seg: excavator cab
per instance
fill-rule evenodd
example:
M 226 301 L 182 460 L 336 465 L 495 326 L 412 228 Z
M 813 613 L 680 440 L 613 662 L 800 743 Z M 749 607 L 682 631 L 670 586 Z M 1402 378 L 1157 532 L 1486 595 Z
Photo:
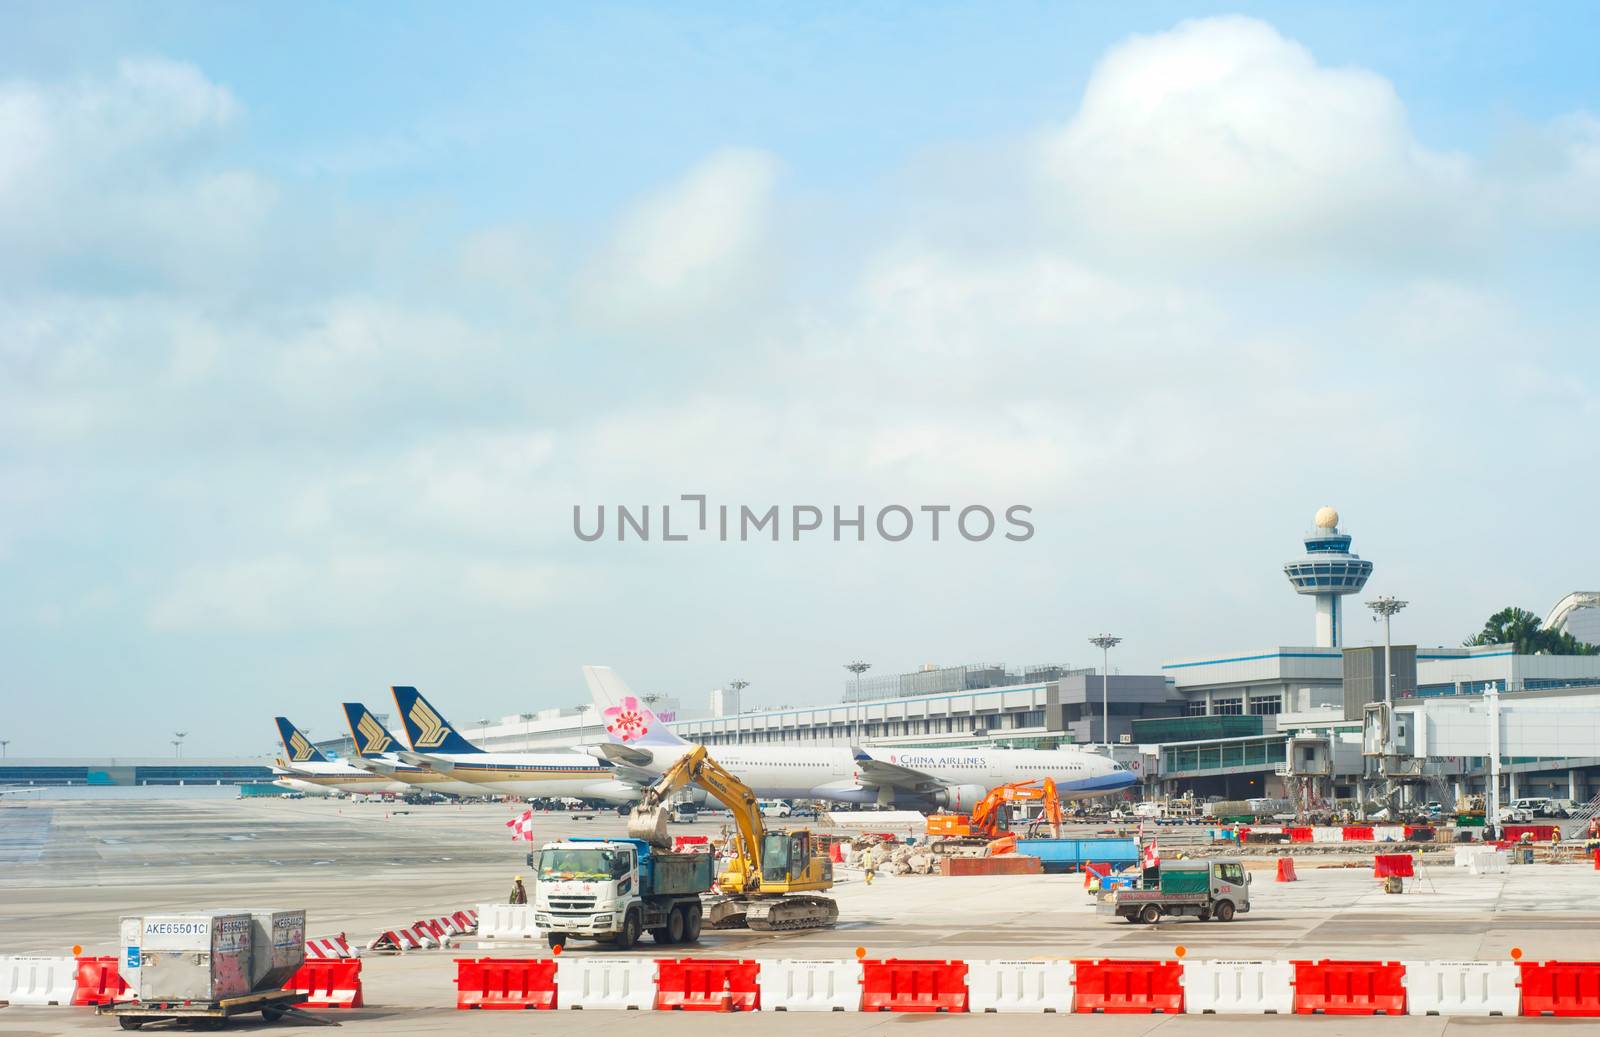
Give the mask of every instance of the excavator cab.
M 832 862 L 827 857 L 813 853 L 813 839 L 808 829 L 783 832 L 767 832 L 763 839 L 759 893 L 767 895 L 817 891 L 832 888 Z

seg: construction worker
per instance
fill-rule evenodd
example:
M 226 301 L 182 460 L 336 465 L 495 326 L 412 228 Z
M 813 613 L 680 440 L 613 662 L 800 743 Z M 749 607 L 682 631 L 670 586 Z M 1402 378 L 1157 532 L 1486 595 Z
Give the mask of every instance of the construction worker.
M 525 905 L 528 901 L 527 893 L 523 883 L 523 876 L 519 875 L 515 877 L 513 888 L 509 897 L 509 903 L 513 905 Z
M 876 860 L 873 848 L 869 847 L 863 851 L 862 860 L 862 865 L 864 872 L 865 883 L 869 886 L 872 884 L 875 876 L 875 868 Z

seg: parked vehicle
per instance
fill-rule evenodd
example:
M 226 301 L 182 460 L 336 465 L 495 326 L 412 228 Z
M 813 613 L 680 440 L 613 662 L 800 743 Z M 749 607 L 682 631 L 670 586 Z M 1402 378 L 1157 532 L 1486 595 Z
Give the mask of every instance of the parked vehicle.
M 619 951 L 631 948 L 645 931 L 660 945 L 697 942 L 702 924 L 701 894 L 711 890 L 714 878 L 712 857 L 705 853 L 666 853 L 640 838 L 574 838 L 543 846 L 539 854 L 535 900 L 535 921 L 552 948 L 563 947 L 569 937 L 578 936 L 612 942 Z
M 759 808 L 763 817 L 790 817 L 793 813 L 793 809 L 788 802 L 781 801 L 760 801 Z
M 1192 915 L 1202 920 L 1232 921 L 1236 914 L 1250 911 L 1249 888 L 1251 880 L 1241 861 L 1234 858 L 1162 861 L 1155 889 L 1120 889 L 1103 896 L 1098 907 L 1099 913 L 1119 916 L 1130 922 L 1156 923 L 1165 915 Z

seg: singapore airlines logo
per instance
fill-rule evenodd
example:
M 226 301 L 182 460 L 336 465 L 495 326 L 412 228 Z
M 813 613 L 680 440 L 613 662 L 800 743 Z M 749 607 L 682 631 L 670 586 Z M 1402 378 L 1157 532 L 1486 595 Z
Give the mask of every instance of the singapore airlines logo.
M 304 762 L 310 759 L 314 751 L 313 747 L 302 733 L 298 731 L 294 731 L 291 737 L 289 745 L 293 760 L 297 762 Z
M 386 752 L 392 744 L 392 739 L 386 735 L 381 726 L 371 714 L 364 714 L 359 722 L 357 730 L 362 739 L 362 752 L 375 754 Z
M 413 745 L 417 748 L 437 748 L 449 734 L 450 729 L 437 714 L 422 700 L 418 698 L 408 716 L 420 731 Z

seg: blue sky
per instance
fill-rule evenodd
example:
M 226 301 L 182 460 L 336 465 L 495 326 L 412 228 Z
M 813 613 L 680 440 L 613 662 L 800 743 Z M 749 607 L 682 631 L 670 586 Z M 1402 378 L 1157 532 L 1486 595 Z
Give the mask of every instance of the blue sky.
M 758 703 L 808 702 L 836 694 L 850 657 L 890 672 L 932 661 L 1094 662 L 1084 639 L 1106 627 L 1126 637 L 1117 665 L 1146 672 L 1168 658 L 1309 640 L 1310 605 L 1291 596 L 1280 571 L 1317 506 L 1335 504 L 1376 570 L 1369 590 L 1411 599 L 1396 636 L 1454 644 L 1507 602 L 1540 610 L 1597 577 L 1591 537 L 1600 394 L 1592 281 L 1600 219 L 1600 69 L 1587 51 L 1596 19 L 1586 5 L 1239 5 L 1068 5 L 417 7 L 14 5 L 0 45 L 0 691 L 12 755 L 165 750 L 171 729 L 218 753 L 266 750 L 275 711 L 330 734 L 347 697 L 381 704 L 391 683 L 417 683 L 453 715 L 490 716 L 582 701 L 579 665 L 600 662 L 691 703 L 736 676 Z M 571 534 L 572 505 L 658 504 L 698 491 L 731 504 L 1029 504 L 1037 532 L 1028 542 L 582 544 Z

